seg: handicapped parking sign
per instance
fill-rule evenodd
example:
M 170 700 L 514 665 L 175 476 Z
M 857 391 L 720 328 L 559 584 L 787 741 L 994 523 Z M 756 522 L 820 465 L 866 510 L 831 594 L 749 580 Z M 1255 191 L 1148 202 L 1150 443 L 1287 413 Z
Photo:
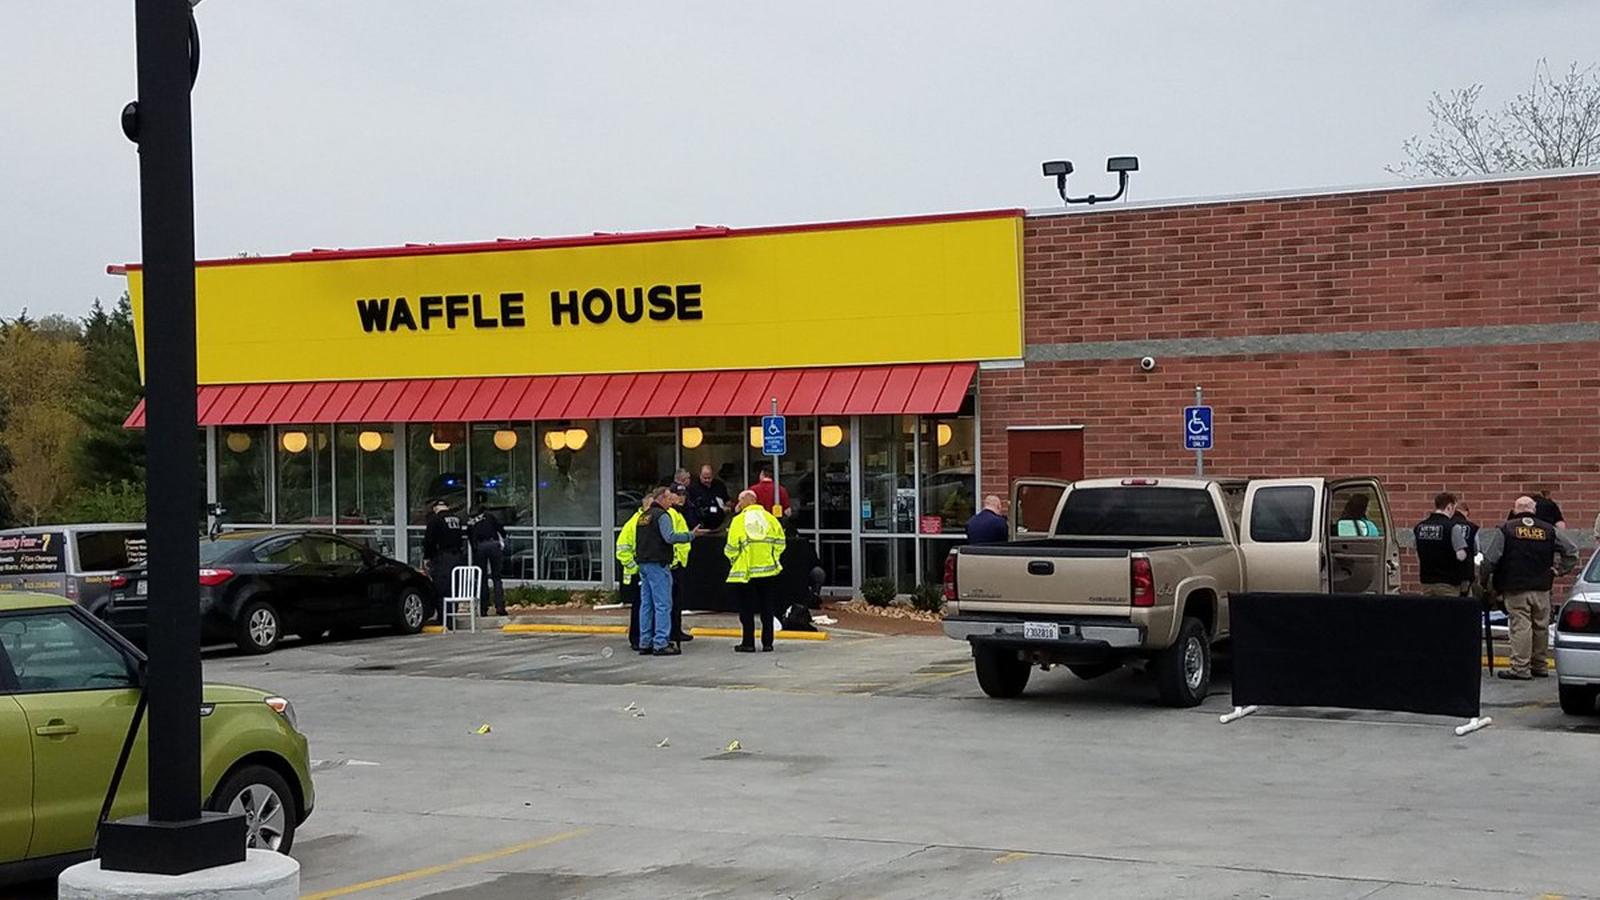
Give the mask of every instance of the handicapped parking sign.
M 786 422 L 784 416 L 766 416 L 762 418 L 763 455 L 770 456 L 782 456 L 786 454 Z
M 1184 408 L 1183 418 L 1184 424 L 1183 428 L 1185 448 L 1189 450 L 1210 450 L 1213 446 L 1213 423 L 1212 408 L 1208 406 L 1192 406 Z

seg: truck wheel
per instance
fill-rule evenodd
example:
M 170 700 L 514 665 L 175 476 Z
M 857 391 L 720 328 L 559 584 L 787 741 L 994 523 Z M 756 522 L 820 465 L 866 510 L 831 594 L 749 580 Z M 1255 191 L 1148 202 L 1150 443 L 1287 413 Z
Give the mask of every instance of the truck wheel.
M 1031 663 L 1018 659 L 1015 651 L 1007 651 L 995 648 L 974 647 L 973 651 L 977 678 L 980 686 L 986 694 L 992 697 L 1005 699 L 1014 698 L 1023 693 L 1032 671 Z
M 1174 645 L 1162 651 L 1153 661 L 1159 697 L 1163 705 L 1184 708 L 1198 706 L 1208 695 L 1211 673 L 1211 656 L 1208 636 L 1204 626 L 1197 618 L 1184 617 Z
M 1090 680 L 1100 677 L 1118 669 L 1122 665 L 1118 662 L 1106 662 L 1102 663 L 1070 665 L 1066 666 L 1074 675 L 1083 680 Z
M 1563 712 L 1570 715 L 1577 715 L 1582 716 L 1594 714 L 1598 688 L 1592 686 L 1582 685 L 1559 685 L 1558 690 L 1560 706 Z

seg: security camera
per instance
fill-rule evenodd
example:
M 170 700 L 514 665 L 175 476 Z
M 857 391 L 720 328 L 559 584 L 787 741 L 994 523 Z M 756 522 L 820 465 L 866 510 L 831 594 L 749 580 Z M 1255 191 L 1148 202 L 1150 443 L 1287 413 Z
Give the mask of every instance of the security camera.
M 1145 356 L 1140 359 L 1139 364 L 1142 371 L 1149 372 L 1155 370 L 1158 361 L 1152 356 Z

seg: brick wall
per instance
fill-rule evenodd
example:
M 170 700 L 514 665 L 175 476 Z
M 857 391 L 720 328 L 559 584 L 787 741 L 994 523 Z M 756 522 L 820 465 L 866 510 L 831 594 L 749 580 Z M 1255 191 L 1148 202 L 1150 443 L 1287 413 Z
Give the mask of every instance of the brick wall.
M 1398 521 L 1407 525 L 1426 514 L 1433 492 L 1449 488 L 1471 501 L 1480 520 L 1499 518 L 1516 494 L 1536 484 L 1550 484 L 1571 525 L 1587 528 L 1600 508 L 1600 341 L 1510 345 L 1162 357 L 1151 374 L 1118 349 L 1087 361 L 1037 361 L 1045 345 L 1192 338 L 1188 352 L 1205 352 L 1211 338 L 1600 322 L 1600 175 L 1030 218 L 1025 225 L 1025 332 L 1031 358 L 1023 369 L 981 374 L 985 492 L 1004 490 L 1006 425 L 1083 424 L 1087 475 L 1192 472 L 1193 456 L 1178 445 L 1180 411 L 1200 383 L 1216 410 L 1218 450 L 1208 455 L 1208 472 L 1233 475 L 1375 474 L 1387 481 Z

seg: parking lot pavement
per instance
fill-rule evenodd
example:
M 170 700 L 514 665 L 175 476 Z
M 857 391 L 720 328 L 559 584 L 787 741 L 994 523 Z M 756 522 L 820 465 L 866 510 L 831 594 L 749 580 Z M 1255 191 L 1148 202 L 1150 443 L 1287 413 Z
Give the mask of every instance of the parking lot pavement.
M 1159 708 L 1142 674 L 1128 671 L 1085 683 L 1063 672 L 1039 673 L 1022 701 L 990 701 L 978 691 L 964 647 L 945 639 L 839 636 L 827 642 L 781 644 L 775 654 L 733 654 L 730 641 L 697 640 L 678 658 L 639 658 L 613 637 L 480 634 L 364 640 L 285 649 L 266 657 L 209 654 L 207 678 L 258 685 L 293 697 L 317 758 L 318 808 L 298 838 L 305 896 L 313 898 L 764 897 L 1270 897 L 1411 900 L 1595 896 L 1592 794 L 1569 776 L 1592 768 L 1598 737 L 1552 710 L 1554 684 L 1485 684 L 1495 728 L 1457 739 L 1446 720 L 1388 714 L 1275 710 L 1223 727 L 1215 716 L 1229 707 L 1225 686 L 1197 711 Z

